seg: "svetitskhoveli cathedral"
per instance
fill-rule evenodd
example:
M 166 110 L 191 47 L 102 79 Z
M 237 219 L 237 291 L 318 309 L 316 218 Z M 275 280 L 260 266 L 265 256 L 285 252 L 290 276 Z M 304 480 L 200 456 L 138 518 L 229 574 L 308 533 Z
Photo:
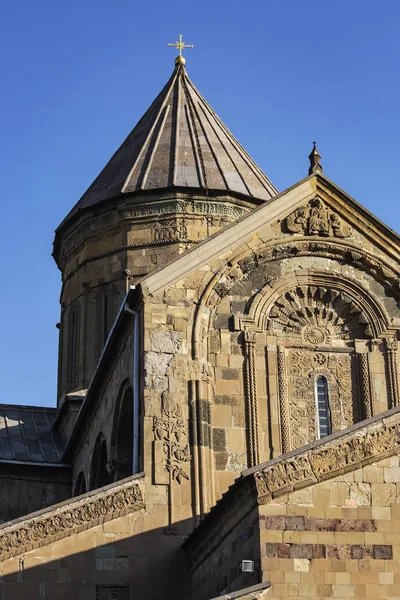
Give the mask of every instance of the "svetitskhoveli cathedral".
M 400 599 L 400 406 L 398 341 L 400 337 L 400 252 L 398 235 L 325 176 L 317 147 L 312 148 L 308 176 L 280 193 L 222 122 L 189 78 L 180 53 L 170 78 L 142 118 L 55 231 L 53 255 L 62 276 L 57 408 L 0 405 L 0 475 L 1 495 L 0 558 L 0 600 L 219 600 L 364 598 Z

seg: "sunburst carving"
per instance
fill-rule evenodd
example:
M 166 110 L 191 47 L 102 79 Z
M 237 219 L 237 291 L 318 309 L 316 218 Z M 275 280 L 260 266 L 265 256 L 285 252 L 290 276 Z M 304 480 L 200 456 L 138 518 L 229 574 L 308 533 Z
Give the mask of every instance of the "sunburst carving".
M 307 344 L 317 346 L 329 344 L 331 338 L 349 339 L 371 337 L 373 333 L 369 322 L 361 307 L 345 293 L 338 290 L 317 286 L 299 286 L 282 295 L 270 310 L 268 322 L 268 329 L 277 330 L 296 337 L 301 337 L 302 341 Z

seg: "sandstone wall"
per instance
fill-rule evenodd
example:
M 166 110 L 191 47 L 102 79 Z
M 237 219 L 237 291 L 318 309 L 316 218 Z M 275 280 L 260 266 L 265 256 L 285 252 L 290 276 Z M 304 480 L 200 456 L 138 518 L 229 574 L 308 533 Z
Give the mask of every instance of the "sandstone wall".
M 16 598 L 58 600 L 108 600 L 110 592 L 118 593 L 121 600 L 130 600 L 137 597 L 146 600 L 163 600 L 167 598 L 189 598 L 189 580 L 186 558 L 178 546 L 184 538 L 164 534 L 163 526 L 167 518 L 167 506 L 147 506 L 142 479 L 131 478 L 119 484 L 104 488 L 99 492 L 85 495 L 73 500 L 0 529 L 0 587 L 2 600 L 15 600 Z
M 400 479 L 399 456 L 393 456 L 336 478 L 290 494 L 269 504 L 260 506 L 260 524 L 261 564 L 263 579 L 271 581 L 270 599 L 274 600 L 280 598 L 287 600 L 300 597 L 309 599 L 342 598 L 394 599 L 400 596 Z

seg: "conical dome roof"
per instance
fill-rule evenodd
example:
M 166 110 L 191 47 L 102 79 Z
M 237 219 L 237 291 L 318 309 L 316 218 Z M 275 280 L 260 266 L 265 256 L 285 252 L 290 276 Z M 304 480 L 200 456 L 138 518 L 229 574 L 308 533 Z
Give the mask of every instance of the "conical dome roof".
M 69 218 L 81 209 L 103 202 L 120 194 L 175 187 L 186 188 L 197 188 L 227 192 L 235 192 L 259 199 L 269 200 L 279 192 L 226 127 L 190 80 L 183 64 L 177 64 L 171 77 L 161 92 L 129 135 L 66 218 Z

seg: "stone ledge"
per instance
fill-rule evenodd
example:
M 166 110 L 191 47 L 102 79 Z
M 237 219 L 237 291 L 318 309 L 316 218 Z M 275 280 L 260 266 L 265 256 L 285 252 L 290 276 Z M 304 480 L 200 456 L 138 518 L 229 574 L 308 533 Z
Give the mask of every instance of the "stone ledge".
M 253 475 L 257 486 L 258 502 L 263 504 L 274 498 L 294 491 L 338 476 L 360 468 L 398 453 L 400 449 L 400 407 L 396 407 L 382 414 L 357 424 L 346 430 L 339 432 L 299 449 L 243 472 L 242 477 Z
M 239 522 L 259 504 L 266 504 L 272 499 L 338 476 L 399 453 L 400 449 L 400 405 L 386 412 L 359 423 L 349 428 L 258 465 L 243 472 L 182 544 L 183 549 L 187 551 L 194 571 L 209 554 L 214 551 Z
M 210 600 L 261 600 L 266 597 L 267 592 L 271 585 L 271 582 L 264 582 L 250 587 L 223 595 L 216 598 Z
M 72 499 L 9 523 L 0 526 L 0 562 L 11 557 L 91 528 L 105 522 L 131 512 L 140 510 L 145 508 L 144 495 L 141 483 L 143 475 L 131 477 L 127 479 Z

